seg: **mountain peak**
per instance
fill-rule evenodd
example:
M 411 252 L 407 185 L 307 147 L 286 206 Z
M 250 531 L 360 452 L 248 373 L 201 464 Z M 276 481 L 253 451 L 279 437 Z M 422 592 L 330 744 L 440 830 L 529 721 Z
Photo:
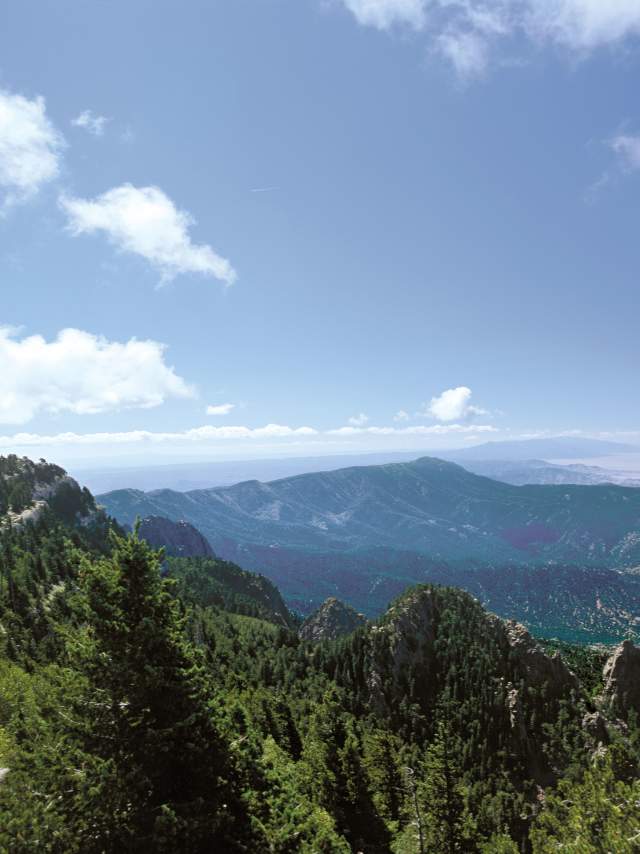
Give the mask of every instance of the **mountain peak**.
M 304 621 L 300 629 L 299 634 L 302 640 L 316 642 L 327 640 L 334 640 L 347 635 L 366 624 L 365 617 L 335 597 L 329 597 L 323 604 Z
M 167 555 L 175 557 L 215 557 L 214 553 L 208 541 L 195 526 L 184 520 L 176 522 L 161 516 L 148 516 L 141 521 L 139 535 L 155 548 L 164 548 Z

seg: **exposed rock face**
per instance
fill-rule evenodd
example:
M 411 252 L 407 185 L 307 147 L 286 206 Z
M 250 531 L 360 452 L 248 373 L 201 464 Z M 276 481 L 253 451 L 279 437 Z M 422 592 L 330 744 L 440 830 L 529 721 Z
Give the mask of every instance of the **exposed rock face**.
M 604 704 L 617 714 L 625 718 L 631 709 L 640 714 L 640 650 L 630 640 L 626 640 L 617 647 L 606 663 L 603 672 L 604 685 L 603 698 Z
M 155 516 L 150 516 L 141 521 L 139 535 L 155 548 L 163 547 L 168 555 L 174 557 L 214 557 L 214 553 L 208 541 L 193 525 L 184 521 L 174 522 L 166 518 Z
M 600 711 L 586 713 L 583 717 L 582 722 L 582 726 L 584 730 L 594 743 L 598 747 L 609 742 L 609 736 L 607 731 L 606 720 Z
M 334 640 L 352 633 L 361 626 L 367 624 L 364 616 L 334 597 L 330 597 L 319 608 L 304 621 L 299 631 L 300 638 L 305 641 L 318 642 L 325 640 Z
M 506 621 L 503 625 L 510 646 L 528 682 L 538 685 L 546 683 L 549 693 L 557 697 L 566 695 L 569 690 L 579 690 L 579 683 L 576 677 L 563 661 L 559 653 L 549 657 L 536 643 L 524 626 L 514 621 Z
M 433 590 L 429 588 L 415 588 L 388 610 L 386 620 L 381 624 L 371 628 L 373 644 L 372 663 L 368 679 L 371 701 L 377 712 L 383 713 L 392 707 L 394 687 L 398 684 L 410 667 L 420 669 L 424 678 L 429 678 L 430 669 L 429 652 L 435 638 L 434 621 L 435 606 Z

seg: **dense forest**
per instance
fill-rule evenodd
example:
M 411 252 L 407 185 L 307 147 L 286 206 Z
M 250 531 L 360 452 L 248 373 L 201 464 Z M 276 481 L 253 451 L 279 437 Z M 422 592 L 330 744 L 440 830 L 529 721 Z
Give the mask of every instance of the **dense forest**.
M 0 543 L 0 852 L 273 852 L 277 854 L 422 854 L 464 852 L 571 853 L 640 851 L 640 736 L 633 707 L 602 699 L 604 651 L 558 643 L 543 650 L 522 627 L 488 615 L 473 597 L 456 589 L 426 585 L 410 589 L 394 602 L 383 618 L 335 641 L 302 641 L 294 615 L 283 618 L 279 593 L 267 580 L 217 559 L 166 558 L 137 535 L 123 533 L 61 470 L 50 473 L 60 484 L 36 518 L 21 522 L 4 512 Z M 21 478 L 16 462 L 4 480 L 26 483 L 21 505 L 28 506 L 42 480 L 36 467 Z

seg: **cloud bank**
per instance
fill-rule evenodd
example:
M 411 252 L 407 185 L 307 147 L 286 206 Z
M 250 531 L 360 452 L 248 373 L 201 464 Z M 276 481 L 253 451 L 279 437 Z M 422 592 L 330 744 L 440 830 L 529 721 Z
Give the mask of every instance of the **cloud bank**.
M 64 196 L 60 200 L 60 206 L 67 215 L 69 231 L 75 236 L 100 232 L 120 251 L 137 255 L 148 261 L 161 275 L 163 283 L 169 281 L 180 274 L 197 273 L 231 284 L 236 280 L 236 273 L 229 261 L 217 254 L 211 246 L 193 244 L 188 230 L 195 222 L 188 212 L 178 209 L 170 198 L 160 189 L 154 186 L 138 188 L 130 184 L 125 184 L 108 191 L 94 199 L 86 199 Z
M 48 342 L 39 334 L 19 339 L 13 330 L 0 328 L 0 424 L 25 424 L 41 413 L 97 414 L 123 409 L 156 407 L 170 397 L 185 398 L 193 396 L 193 390 L 164 361 L 164 346 L 156 341 L 131 339 L 125 343 L 114 342 L 77 329 L 66 329 L 60 332 L 55 340 Z
M 35 196 L 42 186 L 56 178 L 60 173 L 61 154 L 65 145 L 64 140 L 46 115 L 45 100 L 40 97 L 31 100 L 19 95 L 0 90 L 0 185 L 3 195 L 0 205 L 5 210 L 14 204 L 26 201 Z

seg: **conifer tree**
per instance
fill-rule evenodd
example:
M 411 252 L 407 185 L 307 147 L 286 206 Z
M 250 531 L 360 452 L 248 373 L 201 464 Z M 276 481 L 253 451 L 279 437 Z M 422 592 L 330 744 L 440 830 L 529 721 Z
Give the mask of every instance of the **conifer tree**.
M 81 661 L 103 704 L 102 725 L 88 745 L 92 751 L 112 763 L 127 804 L 108 850 L 155 851 L 255 851 L 259 846 L 241 798 L 242 779 L 216 718 L 220 714 L 210 697 L 199 660 L 193 647 L 187 642 L 178 604 L 161 574 L 161 556 L 135 535 L 125 539 L 116 537 L 112 557 L 95 562 L 85 562 L 81 580 L 87 595 L 89 633 Z

